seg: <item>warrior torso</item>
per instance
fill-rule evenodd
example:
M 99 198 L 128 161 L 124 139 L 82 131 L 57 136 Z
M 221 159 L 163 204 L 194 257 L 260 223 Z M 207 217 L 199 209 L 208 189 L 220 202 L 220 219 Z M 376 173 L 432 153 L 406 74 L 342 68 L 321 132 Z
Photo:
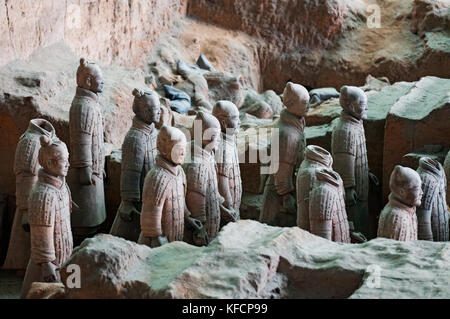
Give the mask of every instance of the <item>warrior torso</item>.
M 76 94 L 72 102 L 70 110 L 69 129 L 70 127 L 70 149 L 71 167 L 75 168 L 91 166 L 93 173 L 103 179 L 104 157 L 104 149 L 103 122 L 101 112 L 99 106 L 97 94 L 77 86 Z
M 203 221 L 207 231 L 210 240 L 214 239 L 218 234 L 220 226 L 220 207 L 221 197 L 219 193 L 216 166 L 213 153 L 209 152 L 194 144 L 194 141 L 191 142 L 191 160 L 183 165 L 186 173 L 187 183 L 187 192 L 196 192 L 203 196 L 204 204 L 204 212 L 202 212 L 203 216 L 197 216 L 191 209 L 192 217 Z
M 344 187 L 354 187 L 357 195 L 358 199 L 364 201 L 368 199 L 369 181 L 369 173 L 367 155 L 366 142 L 363 122 L 343 112 L 342 113 L 336 125 L 333 130 L 332 135 L 331 147 L 333 156 L 340 153 L 346 153 L 354 156 L 354 163 L 345 166 L 354 171 L 352 172 L 346 172 L 336 166 L 335 169 L 343 179 Z M 347 176 L 354 176 L 354 180 L 350 180 Z
M 391 193 L 389 196 L 389 202 L 380 214 L 377 237 L 382 237 L 389 238 L 401 241 L 410 241 L 418 239 L 417 228 L 417 219 L 415 207 L 409 207 L 399 201 Z
M 142 232 L 145 237 L 149 237 L 166 236 L 169 242 L 183 240 L 186 182 L 185 174 L 182 167 L 173 165 L 159 155 L 156 158 L 155 166 L 151 169 L 145 179 L 143 194 L 143 203 L 141 219 L 141 226 Z M 154 209 L 156 207 L 162 207 L 162 211 Z
M 29 220 L 31 231 L 31 258 L 34 263 L 51 262 L 58 266 L 67 261 L 72 252 L 73 246 L 71 227 L 70 223 L 71 203 L 70 191 L 64 179 L 58 178 L 50 175 L 46 173 L 41 169 L 39 173 L 38 181 L 31 192 L 29 200 Z
M 150 170 L 154 165 L 157 154 L 156 143 L 158 131 L 153 124 L 147 124 L 135 117 L 132 126 L 126 135 L 122 147 L 121 183 L 121 194 L 122 200 L 141 200 L 141 195 L 145 177 Z
M 230 137 L 222 134 L 222 139 L 220 144 L 218 148 L 215 153 L 216 157 L 217 166 L 218 174 L 224 176 L 228 178 L 232 201 L 232 208 L 237 211 L 239 210 L 241 200 L 242 192 L 242 182 L 240 172 L 238 153 L 236 142 L 234 137 Z

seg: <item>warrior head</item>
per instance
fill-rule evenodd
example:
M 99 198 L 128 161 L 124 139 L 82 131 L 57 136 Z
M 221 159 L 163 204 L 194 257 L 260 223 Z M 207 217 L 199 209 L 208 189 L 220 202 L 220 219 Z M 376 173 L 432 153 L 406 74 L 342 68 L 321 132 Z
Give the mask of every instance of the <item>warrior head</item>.
M 157 148 L 160 154 L 167 160 L 171 162 L 176 165 L 180 165 L 183 164 L 186 151 L 186 147 L 187 143 L 186 138 L 183 132 L 177 128 L 169 126 L 163 126 L 160 130 L 157 139 Z
M 421 186 L 421 180 L 419 175 L 417 172 L 410 168 L 397 165 L 391 174 L 389 185 L 391 191 L 396 198 L 403 203 L 409 206 L 421 206 L 421 199 L 423 194 Z
M 223 100 L 219 100 L 214 106 L 212 113 L 215 117 L 219 120 L 222 132 L 230 135 L 234 135 L 239 132 L 240 122 L 239 115 L 239 111 L 235 104 L 229 101 Z
M 60 140 L 56 137 L 51 138 L 47 136 L 43 135 L 40 139 L 41 148 L 39 149 L 38 158 L 39 163 L 42 167 L 46 173 L 58 177 L 63 176 L 61 177 L 66 177 L 69 167 L 69 155 L 67 147 L 65 143 Z
M 351 86 L 343 86 L 340 91 L 340 104 L 344 111 L 356 118 L 361 120 L 367 118 L 367 113 L 368 109 L 367 104 L 367 97 L 363 90 L 357 87 Z
M 333 163 L 333 159 L 331 154 L 325 149 L 319 146 L 315 145 L 307 145 L 305 151 L 305 157 L 309 160 L 320 163 L 326 167 L 331 168 Z
M 221 127 L 219 122 L 217 118 L 210 114 L 201 111 L 197 113 L 195 118 L 194 123 L 191 134 L 194 138 L 194 142 L 199 145 L 201 140 L 201 147 L 210 151 L 216 150 L 220 142 L 221 137 L 220 135 L 221 131 Z
M 88 62 L 86 59 L 82 58 L 80 60 L 80 64 L 77 70 L 76 77 L 78 86 L 87 90 L 91 91 L 95 93 L 101 93 L 103 90 L 103 78 L 101 70 L 99 66 L 92 62 Z
M 293 82 L 288 82 L 284 90 L 283 95 L 283 103 L 286 107 L 289 113 L 291 113 L 299 117 L 305 116 L 308 111 L 309 107 L 309 98 L 310 100 L 309 94 L 305 87 L 301 85 L 292 83 Z
M 161 107 L 160 100 L 158 94 L 154 91 L 147 90 L 143 90 L 135 88 L 132 93 L 135 97 L 133 103 L 133 111 L 139 119 L 149 124 L 154 123 L 159 123 L 161 114 Z

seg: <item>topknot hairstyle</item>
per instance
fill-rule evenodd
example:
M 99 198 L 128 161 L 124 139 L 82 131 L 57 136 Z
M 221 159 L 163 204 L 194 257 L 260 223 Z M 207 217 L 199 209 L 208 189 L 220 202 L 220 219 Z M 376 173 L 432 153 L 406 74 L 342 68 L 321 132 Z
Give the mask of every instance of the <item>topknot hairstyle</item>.
M 43 134 L 40 138 L 40 142 L 41 146 L 38 153 L 38 160 L 40 165 L 44 167 L 48 160 L 57 159 L 61 156 L 62 149 L 67 151 L 67 147 L 65 143 L 55 136 L 51 138 Z

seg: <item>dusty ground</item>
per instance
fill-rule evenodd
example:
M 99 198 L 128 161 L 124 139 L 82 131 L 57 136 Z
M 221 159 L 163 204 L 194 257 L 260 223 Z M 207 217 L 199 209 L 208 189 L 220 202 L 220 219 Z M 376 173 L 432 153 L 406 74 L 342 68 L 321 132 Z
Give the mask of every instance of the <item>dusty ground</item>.
M 17 275 L 15 271 L 5 270 L 0 270 L 0 299 L 18 299 L 20 296 L 20 292 L 23 278 Z

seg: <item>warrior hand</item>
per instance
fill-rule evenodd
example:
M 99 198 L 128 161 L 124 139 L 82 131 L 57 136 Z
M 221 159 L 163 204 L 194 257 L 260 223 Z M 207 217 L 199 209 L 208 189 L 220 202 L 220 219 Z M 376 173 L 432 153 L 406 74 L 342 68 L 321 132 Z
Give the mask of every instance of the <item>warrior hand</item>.
M 353 243 L 363 243 L 367 242 L 367 239 L 362 233 L 358 232 L 351 232 L 350 235 L 352 244 Z
M 122 220 L 129 222 L 133 220 L 133 216 L 135 215 L 140 216 L 140 213 L 136 208 L 132 201 L 124 201 L 119 210 L 120 212 L 120 216 Z
M 346 206 L 352 206 L 356 204 L 357 198 L 356 192 L 354 188 L 350 188 L 345 190 L 345 202 Z
M 201 221 L 197 219 L 190 217 L 187 218 L 187 223 L 190 227 L 196 231 L 200 232 L 203 228 L 204 227 Z
M 91 185 L 93 184 L 92 175 L 92 168 L 90 167 L 83 167 L 85 168 L 80 168 L 78 169 L 79 177 L 80 184 L 85 185 Z
M 29 233 L 30 231 L 30 227 L 28 218 L 28 214 L 23 214 L 22 217 L 21 223 L 22 227 L 24 230 L 24 231 Z
M 153 248 L 159 247 L 163 245 L 168 243 L 167 237 L 163 236 L 159 236 L 157 237 L 153 237 L 152 236 L 151 241 L 150 245 L 152 249 Z
M 193 236 L 193 240 L 195 245 L 200 246 L 205 246 L 209 244 L 209 238 L 205 227 L 202 228 L 202 229 L 198 231 L 194 231 Z
M 369 178 L 370 180 L 374 185 L 379 186 L 379 181 L 377 177 L 373 173 L 369 172 Z
M 237 217 L 238 215 L 234 209 L 230 207 L 231 208 L 228 208 L 221 204 L 220 206 L 221 214 L 221 215 L 224 219 L 224 220 L 228 222 L 229 221 L 233 222 L 237 221 Z
M 45 263 L 42 263 L 41 266 L 42 277 L 44 281 L 44 282 L 51 283 L 56 282 L 58 281 L 57 277 L 58 278 L 56 271 L 57 267 L 53 263 L 49 262 Z
M 287 213 L 292 215 L 296 215 L 297 211 L 296 202 L 295 198 L 290 194 L 287 194 L 283 196 L 283 207 Z

